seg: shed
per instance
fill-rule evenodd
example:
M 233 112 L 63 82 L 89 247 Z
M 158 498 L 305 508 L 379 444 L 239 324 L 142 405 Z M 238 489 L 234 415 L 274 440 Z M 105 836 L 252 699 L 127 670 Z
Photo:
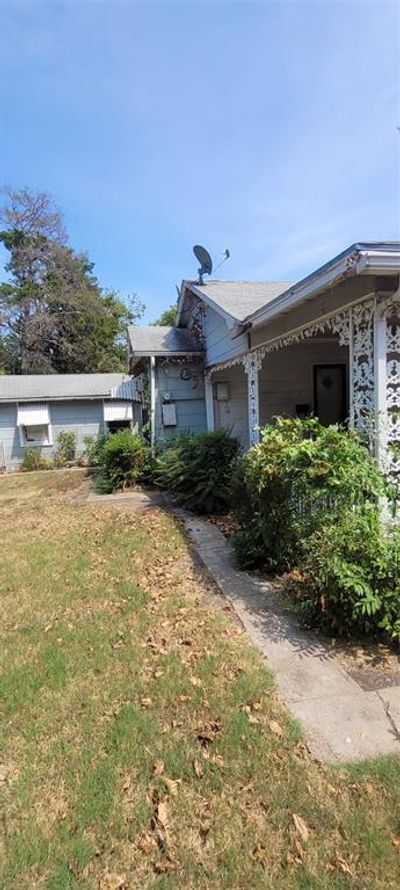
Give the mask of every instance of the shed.
M 46 458 L 53 455 L 59 432 L 66 430 L 72 430 L 76 434 L 77 457 L 84 452 L 86 435 L 95 437 L 101 432 L 126 426 L 134 430 L 139 428 L 141 417 L 141 402 L 137 382 L 123 373 L 96 373 L 92 374 L 40 375 L 0 375 L 0 469 L 15 469 L 22 460 L 27 446 L 39 447 Z

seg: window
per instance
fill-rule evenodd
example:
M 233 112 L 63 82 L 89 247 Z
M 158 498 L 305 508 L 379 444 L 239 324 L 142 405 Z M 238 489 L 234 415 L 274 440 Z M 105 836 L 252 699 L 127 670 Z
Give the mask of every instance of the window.
M 41 425 L 23 426 L 22 428 L 26 444 L 48 445 L 50 444 L 49 437 L 49 424 L 43 424 Z
M 29 445 L 41 447 L 42 446 L 51 446 L 53 443 L 49 409 L 47 403 L 19 403 L 17 410 L 17 422 L 20 438 L 20 442 L 22 447 Z

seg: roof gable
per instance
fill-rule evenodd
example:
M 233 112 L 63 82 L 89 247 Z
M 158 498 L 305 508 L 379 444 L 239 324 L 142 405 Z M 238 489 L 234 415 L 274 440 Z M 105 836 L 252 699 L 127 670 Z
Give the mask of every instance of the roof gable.
M 242 281 L 209 280 L 202 285 L 196 282 L 184 281 L 182 284 L 178 318 L 178 323 L 184 324 L 185 306 L 188 296 L 193 295 L 198 297 L 224 317 L 231 324 L 240 322 L 278 296 L 291 286 L 293 282 L 283 281 Z

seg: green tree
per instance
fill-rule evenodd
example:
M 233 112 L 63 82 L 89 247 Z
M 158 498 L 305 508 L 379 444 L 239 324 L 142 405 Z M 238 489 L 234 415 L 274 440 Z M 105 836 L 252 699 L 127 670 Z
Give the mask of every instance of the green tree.
M 172 304 L 170 307 L 162 312 L 158 319 L 157 319 L 151 323 L 152 325 L 171 326 L 175 325 L 177 317 L 177 304 Z
M 5 267 L 8 279 L 0 284 L 0 353 L 3 365 L 8 373 L 65 373 L 124 370 L 126 366 L 125 332 L 127 324 L 132 324 L 142 314 L 143 306 L 135 294 L 123 302 L 116 292 L 102 289 L 93 271 L 94 265 L 85 254 L 74 251 L 68 244 L 62 216 L 51 197 L 45 193 L 35 194 L 26 189 L 17 192 L 10 189 L 2 189 L 6 202 L 0 212 L 0 218 L 6 227 L 0 233 L 0 239 L 9 253 L 9 259 Z

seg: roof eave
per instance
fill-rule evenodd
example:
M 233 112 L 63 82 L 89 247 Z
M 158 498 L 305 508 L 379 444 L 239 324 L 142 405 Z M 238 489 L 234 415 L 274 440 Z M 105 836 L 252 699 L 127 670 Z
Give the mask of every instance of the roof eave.
M 400 274 L 400 251 L 396 260 L 392 251 L 372 251 L 362 250 L 352 247 L 329 265 L 322 267 L 319 274 L 312 274 L 273 300 L 264 307 L 246 318 L 243 323 L 243 330 L 249 327 L 258 327 L 282 312 L 286 312 L 322 291 L 348 278 L 354 277 L 359 274 Z

